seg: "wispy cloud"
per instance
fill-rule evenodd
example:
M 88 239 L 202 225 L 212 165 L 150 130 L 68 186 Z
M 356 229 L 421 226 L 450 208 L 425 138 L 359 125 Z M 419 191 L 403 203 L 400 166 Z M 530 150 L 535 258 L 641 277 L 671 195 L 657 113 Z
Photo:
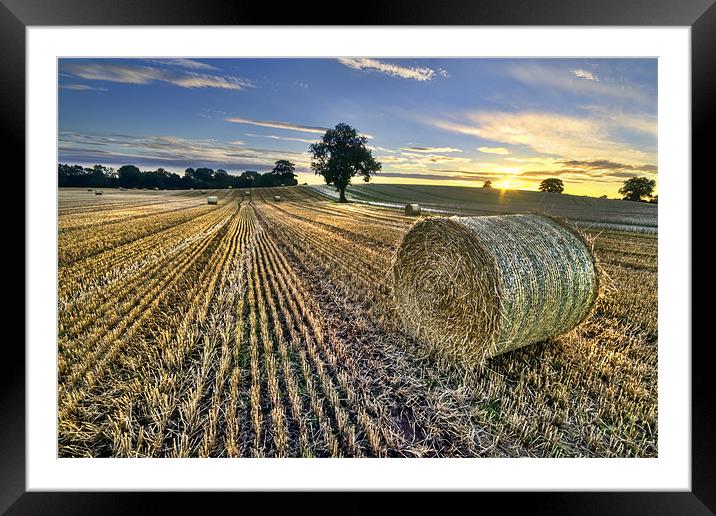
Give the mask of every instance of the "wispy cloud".
M 95 61 L 91 62 L 63 62 L 62 70 L 70 75 L 88 80 L 92 80 L 141 85 L 162 82 L 185 88 L 214 88 L 234 90 L 242 90 L 253 86 L 250 81 L 238 77 L 207 74 L 179 69 L 111 62 Z
M 576 77 L 590 81 L 599 82 L 599 77 L 591 71 L 580 69 L 576 69 L 571 71 Z
M 470 135 L 486 140 L 516 145 L 526 146 L 542 154 L 552 155 L 566 159 L 592 160 L 607 155 L 626 163 L 640 163 L 655 160 L 655 154 L 649 150 L 636 149 L 631 145 L 612 136 L 614 129 L 612 121 L 604 118 L 579 116 L 537 112 L 512 113 L 504 112 L 476 112 L 463 115 L 463 121 L 446 120 L 442 119 L 431 121 L 435 126 L 453 132 Z
M 464 152 L 460 149 L 451 147 L 422 147 L 415 146 L 411 147 L 401 147 L 401 150 L 410 152 L 425 153 L 460 153 Z
M 289 159 L 296 164 L 299 171 L 308 171 L 310 166 L 310 158 L 307 153 L 276 149 L 269 149 L 246 147 L 242 141 L 223 142 L 212 139 L 194 139 L 171 136 L 149 136 L 145 137 L 113 134 L 109 135 L 94 135 L 72 132 L 61 132 L 59 136 L 59 154 L 62 162 L 88 163 L 92 162 L 115 165 L 132 164 L 143 166 L 159 166 L 181 170 L 189 166 L 208 166 L 233 170 L 266 170 L 272 168 L 275 161 L 279 159 Z
M 463 173 L 460 171 L 445 171 L 423 172 L 413 172 L 409 171 L 401 172 L 388 172 L 381 171 L 379 177 L 391 177 L 407 179 L 416 179 L 432 181 L 444 181 L 448 180 L 459 181 L 470 181 L 481 182 L 490 179 L 495 179 L 495 176 L 487 174 Z
M 550 65 L 533 62 L 525 62 L 511 65 L 507 69 L 507 74 L 521 82 L 528 85 L 544 87 L 548 89 L 566 91 L 575 94 L 599 98 L 607 97 L 640 104 L 651 104 L 654 100 L 653 95 L 634 85 L 627 84 L 599 77 L 593 72 L 585 70 L 571 70 L 555 65 Z
M 564 165 L 583 169 L 594 170 L 630 170 L 652 172 L 656 171 L 658 167 L 656 165 L 648 164 L 643 164 L 633 165 L 616 162 L 606 159 L 600 159 L 596 160 L 587 161 L 579 160 L 567 160 L 560 162 Z
M 385 62 L 369 58 L 339 58 L 338 61 L 344 65 L 354 69 L 380 72 L 389 76 L 420 81 L 429 81 L 433 79 L 438 75 L 445 77 L 449 76 L 445 70 L 436 71 L 426 67 L 408 67 Z
M 170 66 L 177 66 L 177 67 L 195 70 L 218 70 L 217 67 L 193 59 L 181 58 L 161 58 L 159 59 L 147 59 L 144 61 Z
M 229 117 L 224 120 L 234 123 L 287 130 L 319 134 L 323 135 L 323 134 L 330 129 L 324 127 L 303 125 L 289 122 L 278 121 L 256 120 L 239 117 Z M 374 138 L 373 135 L 365 133 L 358 133 L 361 135 L 369 139 Z
M 209 109 L 202 109 L 197 115 L 203 118 L 212 119 L 225 116 L 227 114 L 225 111 Z
M 604 106 L 587 105 L 582 108 L 586 110 L 593 116 L 603 119 L 612 125 L 634 132 L 647 134 L 656 137 L 658 134 L 658 121 L 656 116 L 643 113 L 627 113 L 620 109 L 603 107 Z
M 107 91 L 107 88 L 98 87 L 94 87 L 89 85 L 81 84 L 63 84 L 59 86 L 62 89 L 72 90 L 79 91 Z
M 239 124 L 243 124 L 264 127 L 297 131 L 320 134 L 324 134 L 328 129 L 323 127 L 302 125 L 288 122 L 255 120 L 238 117 L 228 117 L 226 121 Z
M 310 144 L 318 142 L 318 138 L 314 139 L 300 138 L 296 137 L 290 137 L 274 135 L 266 135 L 251 133 L 243 133 L 247 136 L 259 138 L 263 138 L 282 141 L 292 141 Z
M 509 153 L 508 149 L 501 147 L 486 147 L 482 146 L 484 147 L 478 147 L 478 149 L 477 150 L 483 153 L 502 155 L 508 155 Z

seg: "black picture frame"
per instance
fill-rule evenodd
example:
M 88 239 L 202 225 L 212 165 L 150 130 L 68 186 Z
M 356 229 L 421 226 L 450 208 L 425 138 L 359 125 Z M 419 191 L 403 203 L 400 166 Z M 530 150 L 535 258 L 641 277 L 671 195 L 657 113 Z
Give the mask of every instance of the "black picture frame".
M 336 17 L 337 6 L 321 2 L 280 4 L 217 1 L 213 0 L 0 0 L 0 100 L 6 133 L 4 158 L 16 171 L 25 170 L 25 30 L 27 26 L 140 25 L 457 25 L 690 26 L 692 41 L 692 162 L 705 164 L 712 137 L 716 82 L 716 7 L 713 0 L 601 0 L 553 0 L 546 2 L 511 0 L 428 2 L 364 2 L 350 11 L 350 20 Z M 528 504 L 531 514 L 714 514 L 716 510 L 716 428 L 709 341 L 681 344 L 692 353 L 692 492 L 481 493 L 483 509 L 492 503 L 505 504 L 499 497 L 509 497 L 510 506 Z M 9 514 L 122 514 L 168 512 L 173 505 L 186 503 L 185 497 L 176 494 L 32 492 L 25 491 L 25 383 L 24 354 L 16 339 L 6 338 L 0 378 L 0 511 Z M 8 230 L 16 243 L 6 263 L 17 271 L 25 263 L 24 230 L 14 216 Z M 25 175 L 17 173 L 8 178 L 13 192 L 25 191 Z M 204 495 L 206 513 L 213 504 L 224 505 L 229 495 Z M 342 506 L 355 511 L 372 510 L 358 502 Z M 18 357 L 9 357 L 14 345 Z M 19 200 L 25 213 L 24 197 Z

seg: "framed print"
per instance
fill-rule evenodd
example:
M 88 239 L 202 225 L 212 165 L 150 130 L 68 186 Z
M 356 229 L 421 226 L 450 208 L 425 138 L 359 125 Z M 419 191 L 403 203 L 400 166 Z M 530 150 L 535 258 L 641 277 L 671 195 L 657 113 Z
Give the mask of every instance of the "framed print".
M 3 0 L 4 113 L 23 179 L 25 226 L 25 358 L 12 361 L 3 379 L 2 506 L 10 514 L 35 513 L 51 505 L 58 512 L 130 512 L 159 502 L 153 491 L 444 491 L 519 492 L 522 501 L 566 513 L 600 511 L 708 514 L 714 510 L 713 403 L 708 395 L 706 351 L 691 341 L 691 167 L 704 153 L 711 122 L 715 12 L 710 2 L 593 5 L 569 2 L 536 11 L 523 3 L 416 5 L 408 11 L 382 5 L 360 11 L 350 25 L 260 9 L 195 6 L 177 10 L 160 1 L 133 10 L 123 5 L 64 1 L 62 10 L 42 4 Z M 147 491 L 141 495 L 82 491 Z

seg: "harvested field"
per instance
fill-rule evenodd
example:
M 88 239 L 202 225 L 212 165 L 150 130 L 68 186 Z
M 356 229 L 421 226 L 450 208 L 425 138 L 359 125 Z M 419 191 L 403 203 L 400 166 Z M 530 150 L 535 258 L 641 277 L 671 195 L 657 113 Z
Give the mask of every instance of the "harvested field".
M 349 187 L 346 194 L 348 199 L 355 202 L 381 207 L 401 208 L 406 203 L 420 203 L 422 209 L 430 214 L 442 214 L 466 216 L 537 212 L 568 219 L 572 224 L 591 229 L 623 230 L 657 234 L 657 204 L 645 203 L 571 195 L 519 190 L 503 190 L 496 188 L 479 188 L 450 186 L 383 184 L 357 184 Z M 318 195 L 328 198 L 337 198 L 337 194 L 331 187 L 322 185 L 313 187 Z
M 417 217 L 404 215 L 405 201 L 396 208 L 336 203 L 310 187 L 254 189 L 249 197 L 240 190 L 180 191 L 124 191 L 105 189 L 102 197 L 82 189 L 59 190 L 58 444 L 60 457 L 618 457 L 652 457 L 657 455 L 657 235 L 589 228 L 597 257 L 613 285 L 608 295 L 598 298 L 592 317 L 567 334 L 499 355 L 482 368 L 466 368 L 437 361 L 426 344 L 411 337 L 401 323 L 391 291 L 391 264 L 398 245 Z M 218 205 L 207 205 L 206 194 L 218 196 Z M 414 201 L 425 202 L 412 191 Z

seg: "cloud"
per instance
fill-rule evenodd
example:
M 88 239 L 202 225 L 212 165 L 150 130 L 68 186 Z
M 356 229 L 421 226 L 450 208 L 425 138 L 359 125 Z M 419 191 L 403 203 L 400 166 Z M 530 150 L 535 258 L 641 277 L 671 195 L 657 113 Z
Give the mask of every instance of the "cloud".
M 586 70 L 580 69 L 572 70 L 572 72 L 576 77 L 590 81 L 599 82 L 599 77 L 592 72 Z
M 600 98 L 609 97 L 633 103 L 656 105 L 656 100 L 653 95 L 637 86 L 599 78 L 591 72 L 583 70 L 570 70 L 554 65 L 547 65 L 534 62 L 523 62 L 512 65 L 507 68 L 508 75 L 527 85 L 545 87 L 551 90 L 563 90 L 574 94 Z
M 108 165 L 122 165 L 131 163 L 140 166 L 162 166 L 169 169 L 182 170 L 187 167 L 206 166 L 231 170 L 270 170 L 278 159 L 289 159 L 296 164 L 298 171 L 306 172 L 310 170 L 310 158 L 307 153 L 276 149 L 268 149 L 245 147 L 241 141 L 221 142 L 214 139 L 194 139 L 172 136 L 159 136 L 95 135 L 72 132 L 60 132 L 58 150 L 62 162 L 101 163 Z
M 274 135 L 264 135 L 252 133 L 243 133 L 247 136 L 261 138 L 265 138 L 274 140 L 287 141 L 292 141 L 311 144 L 315 143 L 319 140 L 318 138 L 314 139 L 301 138 L 295 137 L 289 137 Z
M 392 155 L 384 157 L 380 157 L 379 159 L 391 165 L 397 169 L 423 169 L 434 166 L 441 163 L 448 163 L 454 166 L 457 164 L 472 162 L 470 158 L 433 153 L 427 147 L 423 148 L 422 147 L 415 151 L 410 148 L 401 148 L 399 155 Z M 461 152 L 458 148 L 451 150 Z
M 475 136 L 482 139 L 514 145 L 522 145 L 528 147 L 541 154 L 553 155 L 567 159 L 590 160 L 609 155 L 618 160 L 629 163 L 651 161 L 655 159 L 654 153 L 649 149 L 636 149 L 630 144 L 612 135 L 616 125 L 606 118 L 578 116 L 536 112 L 513 113 L 505 112 L 474 112 L 463 115 L 463 121 L 436 119 L 431 121 L 433 125 L 448 131 Z
M 400 149 L 404 151 L 422 153 L 460 153 L 464 152 L 461 149 L 449 147 L 401 147 Z
M 447 171 L 435 173 L 405 172 L 384 172 L 382 171 L 376 176 L 381 177 L 394 177 L 398 178 L 432 180 L 444 181 L 448 180 L 475 181 L 481 182 L 489 179 L 495 179 L 494 176 L 465 173 L 459 173 L 459 171 Z
M 567 166 L 591 170 L 630 170 L 651 172 L 655 172 L 658 168 L 656 165 L 648 164 L 631 165 L 617 162 L 614 162 L 607 159 L 599 159 L 590 161 L 570 160 L 562 161 L 561 163 Z
M 383 62 L 375 59 L 365 58 L 339 58 L 338 61 L 344 65 L 354 69 L 361 70 L 376 71 L 394 77 L 416 80 L 421 82 L 433 80 L 438 74 L 444 77 L 448 74 L 443 69 L 438 72 L 426 67 L 409 67 Z
M 225 119 L 226 121 L 239 124 L 243 124 L 287 130 L 320 134 L 323 134 L 329 129 L 322 127 L 301 125 L 287 122 L 275 121 L 269 121 L 255 120 L 238 117 L 230 117 Z
M 279 121 L 271 121 L 255 120 L 239 117 L 229 117 L 224 120 L 230 122 L 240 124 L 252 125 L 277 129 L 291 130 L 294 131 L 320 134 L 322 135 L 330 129 L 318 126 L 310 126 Z M 360 135 L 370 139 L 375 138 L 371 135 L 366 133 L 359 133 Z M 315 141 L 311 141 L 312 144 Z
M 160 64 L 168 66 L 175 66 L 195 70 L 218 70 L 218 68 L 214 66 L 191 59 L 183 58 L 163 58 L 159 59 L 146 59 L 147 62 Z
M 93 62 L 69 62 L 63 63 L 62 70 L 66 73 L 88 80 L 92 80 L 142 85 L 161 82 L 185 88 L 213 88 L 235 90 L 242 90 L 254 86 L 248 80 L 232 76 L 223 76 L 193 72 L 181 69 L 174 69 L 132 64 L 120 63 L 109 61 L 95 61 Z
M 478 149 L 477 150 L 483 153 L 502 155 L 508 155 L 509 151 L 506 149 L 502 147 L 478 147 Z
M 83 84 L 64 84 L 59 86 L 61 89 L 65 89 L 79 91 L 107 91 L 107 88 L 95 87 Z

